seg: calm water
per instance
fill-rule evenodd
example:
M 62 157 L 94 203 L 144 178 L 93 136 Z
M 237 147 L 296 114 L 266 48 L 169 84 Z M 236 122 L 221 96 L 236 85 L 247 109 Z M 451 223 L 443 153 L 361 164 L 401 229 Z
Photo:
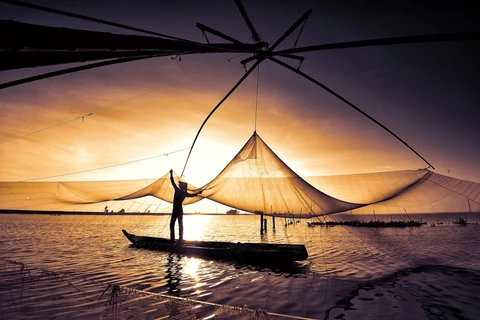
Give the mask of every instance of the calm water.
M 480 225 L 461 226 L 449 223 L 457 216 L 434 215 L 410 216 L 415 219 L 427 221 L 428 225 L 412 228 L 396 228 L 308 227 L 304 221 L 285 227 L 283 219 L 277 219 L 274 231 L 269 217 L 267 234 L 259 235 L 259 216 L 215 216 L 211 215 L 185 216 L 185 239 L 192 239 L 243 242 L 296 243 L 305 244 L 310 256 L 307 261 L 280 268 L 273 268 L 222 261 L 211 261 L 146 250 L 131 248 L 121 229 L 140 235 L 168 236 L 168 216 L 126 216 L 24 215 L 0 214 L 0 259 L 6 269 L 14 263 L 22 264 L 30 269 L 55 274 L 59 278 L 73 287 L 77 293 L 64 293 L 61 304 L 57 298 L 48 297 L 29 301 L 0 301 L 0 319 L 54 317 L 102 318 L 101 314 L 92 312 L 95 302 L 111 283 L 121 287 L 228 305 L 265 310 L 271 312 L 320 319 L 381 319 L 386 316 L 395 319 L 480 319 Z M 480 215 L 470 215 L 467 221 L 480 223 Z M 5 289 L 9 282 L 0 278 L 0 290 Z M 352 219 L 345 216 L 335 216 L 336 219 Z M 442 222 L 433 228 L 429 222 Z M 30 284 L 29 290 L 41 290 Z M 374 217 L 363 217 L 369 221 Z M 151 319 L 160 317 L 152 314 Z

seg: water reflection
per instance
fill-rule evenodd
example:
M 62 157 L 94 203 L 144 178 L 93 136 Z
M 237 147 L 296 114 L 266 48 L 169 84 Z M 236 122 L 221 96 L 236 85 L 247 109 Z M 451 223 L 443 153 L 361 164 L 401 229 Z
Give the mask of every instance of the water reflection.
M 193 278 L 197 283 L 199 280 L 198 270 L 201 263 L 201 259 L 191 257 L 191 258 L 188 259 L 185 265 L 185 270 L 186 274 Z
M 427 226 L 409 229 L 380 229 L 343 227 L 321 228 L 308 228 L 304 222 L 285 227 L 277 220 L 275 234 L 270 225 L 262 239 L 258 231 L 258 216 L 185 216 L 186 234 L 207 241 L 294 243 L 305 244 L 309 253 L 309 260 L 282 266 L 261 266 L 232 261 L 205 260 L 161 252 L 131 248 L 120 230 L 126 229 L 142 235 L 168 236 L 168 228 L 158 228 L 168 224 L 169 216 L 144 216 L 140 219 L 136 216 L 90 216 L 0 215 L 0 259 L 19 261 L 31 268 L 44 269 L 71 276 L 75 285 L 86 288 L 85 293 L 91 296 L 103 291 L 110 282 L 121 283 L 124 287 L 225 304 L 251 307 L 284 313 L 320 318 L 325 316 L 324 309 L 339 297 L 346 297 L 356 282 L 387 276 L 395 271 L 424 264 L 440 264 L 480 270 L 480 251 L 472 249 L 480 246 L 479 230 L 477 226 L 462 227 L 446 222 L 434 228 Z M 478 296 L 478 285 L 465 282 L 442 290 L 449 292 L 457 288 L 457 292 L 449 295 L 456 304 L 463 299 L 473 305 L 470 297 Z M 436 284 L 443 280 L 407 277 L 408 290 L 416 283 Z M 381 304 L 381 297 L 374 295 L 378 292 L 364 290 L 373 300 L 354 300 Z M 72 305 L 78 305 L 81 301 L 76 292 L 68 298 Z M 428 221 L 438 221 L 442 216 L 429 216 Z M 92 249 L 92 238 L 101 244 Z M 470 219 L 480 220 L 480 215 L 472 215 Z M 460 310 L 472 310 L 465 304 Z M 57 308 L 54 315 L 59 315 L 62 310 Z M 383 298 L 391 293 L 385 289 Z M 395 310 L 408 310 L 407 306 Z M 37 305 L 30 310 L 39 310 Z M 476 313 L 471 319 L 479 318 Z
M 180 296 L 181 292 L 180 285 L 180 281 L 182 277 L 182 270 L 183 268 L 181 260 L 182 259 L 181 255 L 169 253 L 167 259 L 167 268 L 166 272 L 165 279 L 167 279 L 167 285 L 168 289 L 167 294 L 174 296 Z

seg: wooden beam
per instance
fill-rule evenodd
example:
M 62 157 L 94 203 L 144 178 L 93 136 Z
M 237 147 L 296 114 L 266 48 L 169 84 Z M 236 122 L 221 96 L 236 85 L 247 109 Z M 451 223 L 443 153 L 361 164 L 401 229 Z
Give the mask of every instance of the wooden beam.
M 72 73 L 89 69 L 115 64 L 133 61 L 151 58 L 158 57 L 158 56 L 142 56 L 138 57 L 134 57 L 119 59 L 115 59 L 76 67 L 59 70 L 52 72 L 42 74 L 35 76 L 24 78 L 0 84 L 0 90 L 18 85 L 36 81 L 65 74 Z
M 371 116 L 337 93 L 323 84 L 311 77 L 299 70 L 294 68 L 287 64 L 273 57 L 269 57 L 268 59 L 275 62 L 296 73 L 316 84 L 345 103 L 369 119 L 378 125 L 393 136 L 413 152 L 427 164 L 431 168 L 435 169 L 433 165 L 431 164 L 422 156 L 408 144 L 402 139 L 393 132 Z
M 216 30 L 202 24 L 198 23 L 197 22 L 196 27 L 203 31 L 205 31 L 217 36 L 225 40 L 229 41 L 233 43 L 239 44 L 243 44 L 242 42 L 234 38 L 220 32 Z
M 261 40 L 258 33 L 255 29 L 241 1 L 239 0 L 235 0 L 235 2 L 243 18 L 251 32 L 253 40 L 257 43 L 261 41 Z
M 276 55 L 291 54 L 305 52 L 339 49 L 353 48 L 374 46 L 402 44 L 421 43 L 436 42 L 459 41 L 476 41 L 480 40 L 480 31 L 473 31 L 469 32 L 449 33 L 430 34 L 416 35 L 399 37 L 383 38 L 356 41 L 342 42 L 318 45 L 282 50 L 275 52 Z
M 270 48 L 269 51 L 271 52 L 297 28 L 300 24 L 306 20 L 313 11 L 310 9 L 309 9 L 281 36 Z

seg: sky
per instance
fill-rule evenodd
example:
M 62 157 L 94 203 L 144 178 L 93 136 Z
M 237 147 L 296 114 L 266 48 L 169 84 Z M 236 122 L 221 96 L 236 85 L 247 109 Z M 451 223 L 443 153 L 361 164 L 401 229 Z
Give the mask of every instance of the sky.
M 189 148 L 203 120 L 245 72 L 240 62 L 249 55 L 225 54 L 190 55 L 175 59 L 165 57 L 104 67 L 56 77 L 0 90 L 0 181 L 51 180 L 113 180 L 153 178 L 162 176 L 171 169 L 180 174 L 184 168 Z M 446 43 L 410 44 L 334 50 L 299 54 L 306 58 L 299 69 L 334 90 L 397 134 L 436 167 L 435 172 L 480 183 L 480 125 L 480 91 L 478 85 L 480 46 L 479 42 L 450 42 Z M 235 155 L 255 131 L 287 165 L 301 176 L 334 175 L 425 168 L 427 164 L 381 128 L 313 83 L 268 60 L 242 84 L 208 121 L 196 143 L 186 167 L 184 179 L 199 187 L 213 179 Z M 472 3 L 459 1 L 255 1 L 244 0 L 243 4 L 262 39 L 272 45 L 308 8 L 314 10 L 298 38 L 297 47 L 320 44 L 407 35 L 480 30 Z M 252 43 L 251 34 L 233 1 L 55 1 L 41 0 L 34 3 L 200 42 L 206 41 L 195 25 L 199 22 L 247 43 Z M 127 30 L 0 3 L 0 19 L 125 34 L 140 34 Z M 65 67 L 54 66 L 0 72 L 0 83 Z M 300 32 L 298 28 L 278 49 L 291 49 Z M 211 42 L 225 42 L 209 34 Z M 285 61 L 297 67 L 297 61 Z

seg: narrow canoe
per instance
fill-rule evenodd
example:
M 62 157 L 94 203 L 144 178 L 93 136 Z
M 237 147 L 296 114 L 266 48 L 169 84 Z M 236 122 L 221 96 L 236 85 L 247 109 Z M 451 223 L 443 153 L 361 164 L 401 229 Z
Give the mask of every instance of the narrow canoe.
M 170 244 L 170 239 L 145 236 L 139 236 L 131 234 L 122 229 L 123 234 L 128 238 L 134 247 L 163 251 L 205 258 L 236 260 L 255 262 L 282 263 L 305 260 L 309 257 L 305 246 L 300 244 L 279 244 L 257 243 L 240 243 L 209 241 L 197 241 L 185 240 L 181 243 Z

